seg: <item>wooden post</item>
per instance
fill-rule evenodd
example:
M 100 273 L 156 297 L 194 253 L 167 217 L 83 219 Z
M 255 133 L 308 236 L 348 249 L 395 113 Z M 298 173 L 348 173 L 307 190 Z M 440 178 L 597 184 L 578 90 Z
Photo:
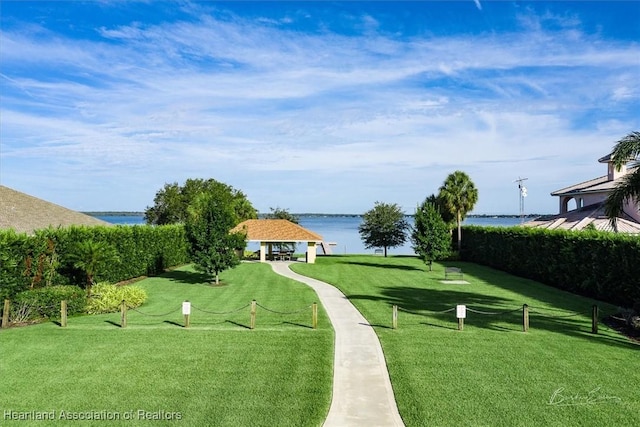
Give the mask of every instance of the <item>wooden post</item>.
M 191 307 L 190 302 L 187 300 L 183 302 L 182 309 L 184 317 L 184 327 L 187 328 L 190 326 L 190 317 Z
M 312 327 L 313 329 L 317 329 L 318 311 L 317 303 L 314 302 L 312 305 Z
M 592 333 L 594 334 L 598 334 L 598 307 L 597 305 L 593 305 L 592 310 Z
M 528 332 L 529 326 L 529 313 L 528 306 L 529 305 L 525 304 L 523 306 L 523 332 Z
M 61 304 L 61 319 L 60 326 L 62 327 L 66 327 L 67 325 L 67 301 L 62 299 Z
M 127 308 L 125 300 L 122 300 L 121 305 L 121 328 L 126 328 L 127 322 Z
M 458 331 L 462 331 L 464 327 L 464 318 L 466 318 L 466 307 L 467 306 L 458 304 L 457 306 L 456 304 L 456 316 L 458 320 Z
M 392 310 L 392 327 L 393 329 L 397 329 L 398 315 L 398 307 L 397 305 L 393 305 Z
M 252 300 L 251 304 L 250 319 L 250 329 L 252 329 L 252 331 L 255 327 L 256 313 L 256 300 Z
M 2 318 L 2 322 L 0 326 L 2 328 L 8 328 L 9 324 L 10 299 L 5 299 L 4 302 L 3 314 Z

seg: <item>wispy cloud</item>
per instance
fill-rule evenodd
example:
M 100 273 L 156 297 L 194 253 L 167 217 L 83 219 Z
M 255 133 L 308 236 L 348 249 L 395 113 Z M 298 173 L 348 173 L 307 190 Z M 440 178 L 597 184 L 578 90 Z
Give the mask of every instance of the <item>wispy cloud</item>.
M 166 182 L 194 177 L 214 177 L 244 190 L 261 210 L 277 204 L 297 210 L 323 210 L 327 201 L 316 201 L 317 185 L 292 196 L 290 191 L 273 192 L 280 181 L 307 182 L 317 177 L 337 194 L 360 193 L 358 198 L 348 197 L 342 209 L 362 210 L 385 195 L 376 195 L 382 186 L 397 188 L 386 197 L 399 196 L 401 205 L 412 206 L 437 188 L 450 170 L 466 168 L 482 187 L 506 192 L 514 176 L 530 170 L 530 201 L 556 209 L 547 193 L 594 171 L 579 172 L 570 162 L 591 164 L 608 150 L 612 142 L 639 124 L 630 107 L 639 105 L 638 45 L 612 41 L 582 32 L 566 18 L 563 29 L 545 30 L 549 16 L 528 16 L 526 31 L 492 34 L 399 37 L 378 30 L 378 22 L 372 15 L 362 19 L 361 35 L 343 35 L 330 32 L 300 33 L 286 29 L 295 19 L 221 17 L 199 15 L 177 22 L 96 27 L 100 39 L 70 39 L 39 26 L 3 31 L 2 181 L 17 182 L 29 174 L 41 177 L 46 188 L 46 177 L 73 173 L 99 188 L 107 172 L 145 186 L 144 191 L 130 188 L 139 204 L 121 208 L 140 209 L 151 203 L 152 194 Z M 481 199 L 477 210 L 486 212 L 509 211 L 512 204 L 490 196 Z M 539 158 L 548 156 L 564 159 L 541 168 Z M 84 209 L 110 208 L 97 199 Z M 21 70 L 31 66 L 41 72 L 26 76 Z M 24 163 L 39 164 L 38 169 L 24 170 Z M 536 196 L 535 181 L 546 185 Z

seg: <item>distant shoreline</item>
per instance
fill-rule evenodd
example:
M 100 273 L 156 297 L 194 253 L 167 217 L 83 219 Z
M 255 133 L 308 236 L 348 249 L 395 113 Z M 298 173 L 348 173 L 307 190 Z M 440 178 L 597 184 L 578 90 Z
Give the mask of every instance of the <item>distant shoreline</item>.
M 144 212 L 128 211 L 90 211 L 88 212 L 81 212 L 87 215 L 94 216 L 144 216 Z M 300 217 L 362 217 L 362 214 L 337 214 L 315 213 L 292 213 L 292 215 Z M 471 214 L 466 216 L 469 218 L 519 218 L 520 214 Z M 525 214 L 524 218 L 534 218 L 543 216 L 554 215 L 552 214 Z M 268 214 L 258 214 L 262 218 Z M 413 215 L 407 214 L 407 216 L 415 216 Z

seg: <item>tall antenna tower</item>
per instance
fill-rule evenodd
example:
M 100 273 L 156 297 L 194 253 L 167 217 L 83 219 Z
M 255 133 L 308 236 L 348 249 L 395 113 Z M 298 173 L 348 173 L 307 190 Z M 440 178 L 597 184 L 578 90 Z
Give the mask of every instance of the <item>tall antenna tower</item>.
M 523 178 L 519 177 L 518 179 L 513 182 L 518 182 L 519 196 L 519 212 L 521 220 L 521 224 L 524 223 L 524 200 L 527 195 L 527 190 L 525 186 L 523 185 L 523 181 L 527 180 L 529 178 Z

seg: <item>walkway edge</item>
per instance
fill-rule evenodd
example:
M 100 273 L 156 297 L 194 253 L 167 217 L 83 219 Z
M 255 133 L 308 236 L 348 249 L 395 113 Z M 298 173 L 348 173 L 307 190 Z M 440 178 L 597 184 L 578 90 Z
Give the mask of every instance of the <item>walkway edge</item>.
M 334 372 L 332 402 L 323 427 L 342 427 L 405 426 L 399 413 L 380 341 L 369 323 L 341 291 L 327 283 L 295 273 L 289 268 L 290 262 L 272 262 L 271 266 L 276 273 L 305 284 L 315 290 L 333 326 L 335 334 Z

